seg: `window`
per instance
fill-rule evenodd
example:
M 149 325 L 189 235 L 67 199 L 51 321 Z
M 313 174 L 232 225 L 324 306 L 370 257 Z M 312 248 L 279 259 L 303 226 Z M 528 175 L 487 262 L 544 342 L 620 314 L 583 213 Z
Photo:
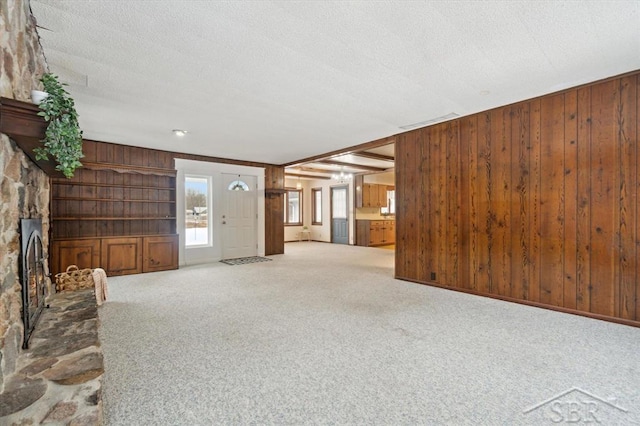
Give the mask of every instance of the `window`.
M 209 178 L 196 176 L 185 176 L 185 244 L 187 247 L 192 246 L 201 246 L 209 244 L 210 217 L 209 213 L 210 203 L 209 192 L 210 183 Z
M 387 190 L 387 207 L 381 207 L 380 211 L 382 215 L 395 215 L 395 190 Z
M 236 181 L 231 182 L 228 187 L 227 189 L 230 191 L 250 191 L 249 187 L 244 181 L 240 180 L 234 180 Z
M 313 188 L 312 191 L 312 225 L 322 225 L 322 188 Z
M 284 221 L 285 225 L 302 225 L 302 190 L 292 189 L 287 189 L 285 193 L 284 202 Z
M 347 187 L 338 187 L 336 188 L 332 188 L 333 195 L 332 204 L 332 219 L 348 219 L 347 198 Z

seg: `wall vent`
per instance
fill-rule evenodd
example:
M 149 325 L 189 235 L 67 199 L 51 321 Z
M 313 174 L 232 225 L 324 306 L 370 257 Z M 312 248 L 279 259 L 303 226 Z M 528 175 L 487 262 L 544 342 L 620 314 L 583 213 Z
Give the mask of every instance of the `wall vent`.
M 448 114 L 438 117 L 420 122 L 402 126 L 398 127 L 404 130 L 409 130 L 422 127 L 439 122 L 444 121 L 458 117 L 459 117 L 459 114 L 453 112 Z

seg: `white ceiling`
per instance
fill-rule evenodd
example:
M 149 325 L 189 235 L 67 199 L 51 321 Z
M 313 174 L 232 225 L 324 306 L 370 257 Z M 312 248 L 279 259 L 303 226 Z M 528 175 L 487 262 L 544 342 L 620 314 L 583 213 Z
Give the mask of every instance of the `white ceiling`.
M 30 0 L 50 69 L 70 85 L 86 138 L 145 147 L 228 158 L 282 164 L 400 133 L 404 126 L 453 113 L 465 115 L 640 68 L 640 1 L 627 1 L 152 1 L 132 0 L 112 1 Z M 180 140 L 170 132 L 176 128 L 190 131 Z

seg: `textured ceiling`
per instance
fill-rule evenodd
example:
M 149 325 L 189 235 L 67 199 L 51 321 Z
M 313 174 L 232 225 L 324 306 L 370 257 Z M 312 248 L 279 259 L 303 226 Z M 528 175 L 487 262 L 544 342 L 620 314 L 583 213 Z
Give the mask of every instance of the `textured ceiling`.
M 31 0 L 31 8 L 40 28 L 39 34 L 51 70 L 70 84 L 86 138 L 146 147 L 228 158 L 282 164 L 396 134 L 405 126 L 453 113 L 461 116 L 640 68 L 640 1 L 267 1 L 105 1 Z M 176 128 L 190 131 L 180 140 L 170 132 Z

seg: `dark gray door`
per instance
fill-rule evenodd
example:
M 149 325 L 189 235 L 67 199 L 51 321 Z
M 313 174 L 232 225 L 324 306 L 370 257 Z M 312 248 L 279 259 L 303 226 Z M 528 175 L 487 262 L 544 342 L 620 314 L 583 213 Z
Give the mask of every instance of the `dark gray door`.
M 332 243 L 343 244 L 349 244 L 348 219 L 348 186 L 342 186 L 340 187 L 331 187 L 331 215 L 332 237 Z

